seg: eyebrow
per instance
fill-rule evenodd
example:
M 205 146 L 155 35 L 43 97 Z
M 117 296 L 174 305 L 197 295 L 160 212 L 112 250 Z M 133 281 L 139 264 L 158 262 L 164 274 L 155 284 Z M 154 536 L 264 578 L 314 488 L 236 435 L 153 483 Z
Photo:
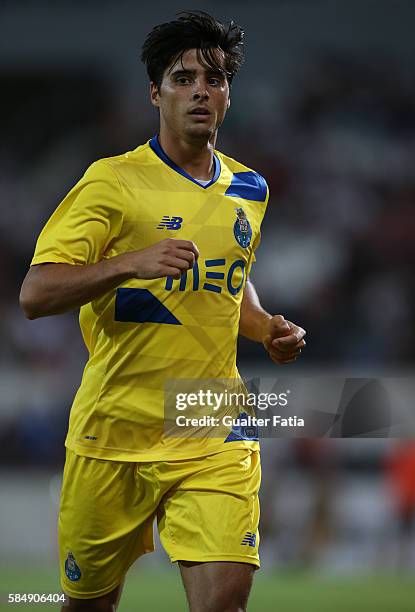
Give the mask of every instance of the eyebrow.
M 197 70 L 193 69 L 180 69 L 174 71 L 170 73 L 170 76 L 185 76 L 189 75 L 194 76 L 197 74 Z M 224 74 L 221 71 L 217 70 L 216 71 L 209 68 L 210 69 L 205 69 L 206 74 L 220 77 L 224 78 Z

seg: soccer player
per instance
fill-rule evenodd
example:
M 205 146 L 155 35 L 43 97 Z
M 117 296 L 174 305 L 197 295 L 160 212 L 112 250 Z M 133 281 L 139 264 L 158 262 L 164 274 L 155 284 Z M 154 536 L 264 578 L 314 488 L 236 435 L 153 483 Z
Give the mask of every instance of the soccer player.
M 296 361 L 304 344 L 304 329 L 263 310 L 248 276 L 260 238 L 260 227 L 268 199 L 267 183 L 258 173 L 215 150 L 217 132 L 230 105 L 230 86 L 243 60 L 242 29 L 232 22 L 226 27 L 204 12 L 184 12 L 176 20 L 154 27 L 143 44 L 142 57 L 149 74 L 151 103 L 160 111 L 160 133 L 135 150 L 93 163 L 57 208 L 40 235 L 32 263 L 21 290 L 21 306 L 29 319 L 66 312 L 80 306 L 80 327 L 90 355 L 71 412 L 59 520 L 60 571 L 70 610 L 115 611 L 126 571 L 139 556 L 153 550 L 152 525 L 156 517 L 161 540 L 173 563 L 178 561 L 191 612 L 245 611 L 254 569 L 259 566 L 258 543 L 260 465 L 258 441 L 232 431 L 224 438 L 182 438 L 163 435 L 164 384 L 167 379 L 237 379 L 236 350 L 238 333 L 263 344 L 273 361 L 280 364 Z

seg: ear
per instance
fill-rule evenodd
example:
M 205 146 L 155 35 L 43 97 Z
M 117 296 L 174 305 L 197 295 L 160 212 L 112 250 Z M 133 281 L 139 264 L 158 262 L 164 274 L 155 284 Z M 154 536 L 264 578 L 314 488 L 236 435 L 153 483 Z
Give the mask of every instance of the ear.
M 160 94 L 157 86 L 154 82 L 150 82 L 150 99 L 153 106 L 158 107 L 159 107 L 159 100 Z

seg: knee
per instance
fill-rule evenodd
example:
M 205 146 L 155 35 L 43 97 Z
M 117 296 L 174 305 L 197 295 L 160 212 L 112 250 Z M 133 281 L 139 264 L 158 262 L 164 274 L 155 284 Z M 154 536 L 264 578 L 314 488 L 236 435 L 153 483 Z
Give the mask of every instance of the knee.
M 62 608 L 62 612 L 115 612 L 117 606 L 106 599 L 100 598 L 84 600 L 69 598 L 69 602 Z
M 69 597 L 67 602 L 62 609 L 62 612 L 116 612 L 117 607 L 122 588 L 118 587 L 111 592 L 101 597 L 89 599 L 78 599 Z
M 248 599 L 248 594 L 245 590 L 241 591 L 234 590 L 231 592 L 227 591 L 221 592 L 213 592 L 206 598 L 195 608 L 191 608 L 191 612 L 246 612 Z

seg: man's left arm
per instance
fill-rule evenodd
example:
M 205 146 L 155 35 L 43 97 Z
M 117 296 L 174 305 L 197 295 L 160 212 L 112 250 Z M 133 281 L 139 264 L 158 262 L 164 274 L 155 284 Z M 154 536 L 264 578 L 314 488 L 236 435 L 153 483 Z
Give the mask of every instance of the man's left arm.
M 304 337 L 306 333 L 304 329 L 287 320 L 281 315 L 271 315 L 264 310 L 261 305 L 253 283 L 248 278 L 245 288 L 241 305 L 239 329 L 240 334 L 254 341 L 262 342 L 266 350 L 274 362 L 278 364 L 284 364 L 293 362 L 300 356 L 302 349 L 305 345 Z

